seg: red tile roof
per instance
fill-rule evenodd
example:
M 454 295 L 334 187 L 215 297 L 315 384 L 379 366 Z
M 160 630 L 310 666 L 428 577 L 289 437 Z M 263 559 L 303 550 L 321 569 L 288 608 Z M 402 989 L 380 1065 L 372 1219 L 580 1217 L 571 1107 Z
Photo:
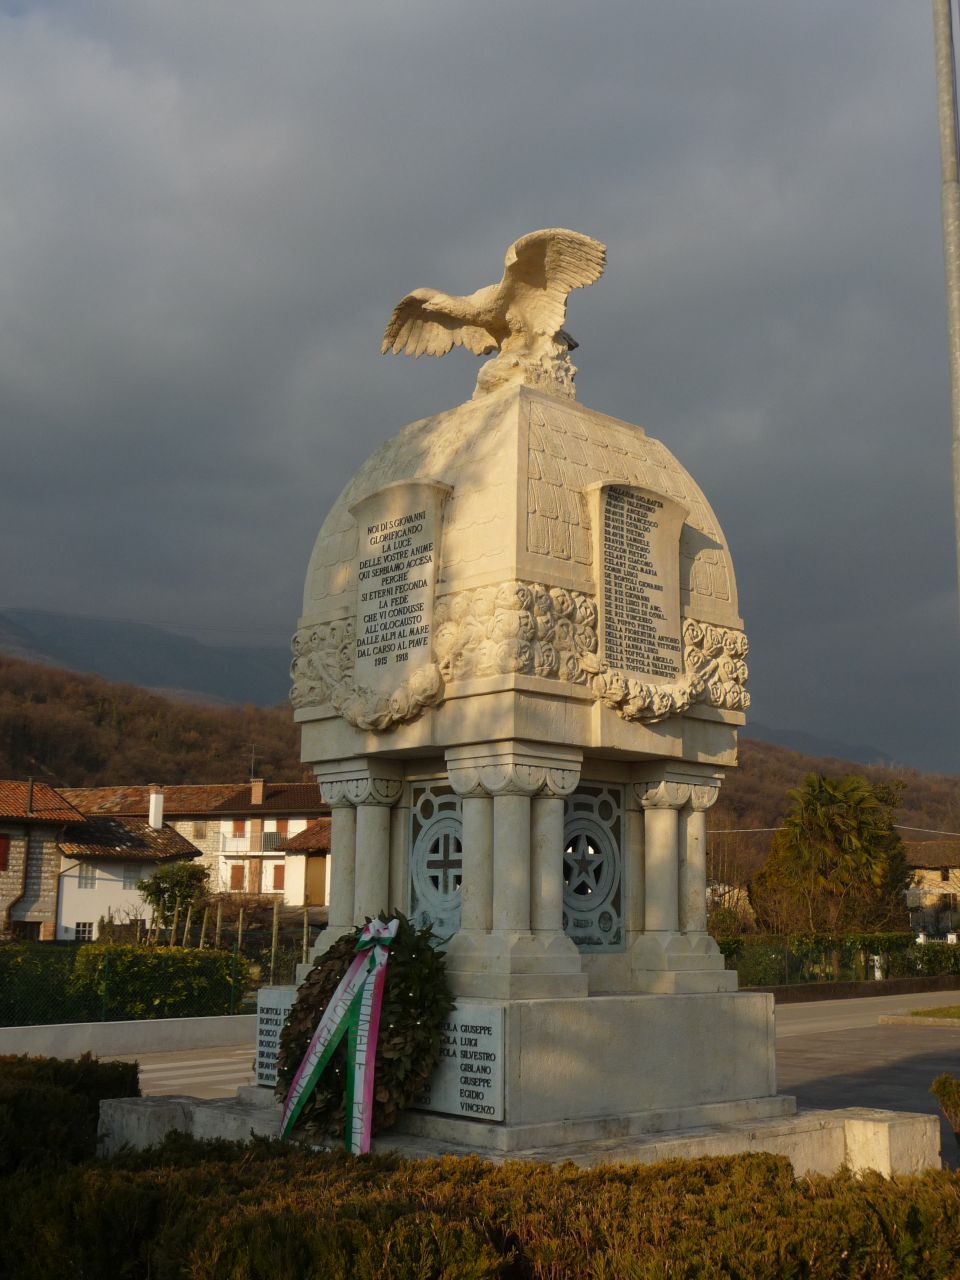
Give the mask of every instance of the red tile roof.
M 919 869 L 933 869 L 947 867 L 960 868 L 960 839 L 956 838 L 939 840 L 904 842 L 906 858 L 909 866 Z
M 263 804 L 253 805 L 250 784 L 175 785 L 163 787 L 164 818 L 219 815 L 260 814 L 301 816 L 328 812 L 321 798 L 319 785 L 315 783 L 274 783 L 265 785 Z M 149 786 L 62 788 L 62 794 L 84 814 L 146 815 L 149 810 Z
M 45 783 L 20 781 L 0 781 L 0 819 L 13 819 L 21 822 L 60 823 L 75 821 L 82 816 L 63 795 Z
M 278 848 L 284 852 L 306 854 L 328 854 L 330 850 L 330 843 L 331 819 L 327 817 L 321 817 L 308 824 L 305 830 L 281 842 Z
M 151 827 L 147 820 L 135 817 L 96 816 L 72 825 L 57 844 L 65 856 L 80 859 L 88 858 L 151 862 L 199 857 L 201 851 L 173 828 L 165 825 L 158 829 Z
M 150 786 L 110 786 L 106 787 L 62 788 L 62 794 L 84 814 L 146 815 L 149 811 Z M 204 815 L 238 791 L 236 784 L 214 784 L 210 785 L 180 785 L 164 787 L 164 817 Z

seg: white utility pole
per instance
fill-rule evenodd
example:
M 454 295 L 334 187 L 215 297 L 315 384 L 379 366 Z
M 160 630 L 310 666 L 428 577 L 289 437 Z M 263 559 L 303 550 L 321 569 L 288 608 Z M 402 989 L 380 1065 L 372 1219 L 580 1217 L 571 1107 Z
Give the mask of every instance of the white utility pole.
M 958 170 L 958 134 L 956 69 L 952 23 L 952 0 L 933 0 L 933 11 L 937 80 L 942 185 L 941 200 L 952 402 L 954 506 L 958 559 L 958 582 L 960 582 L 960 174 Z

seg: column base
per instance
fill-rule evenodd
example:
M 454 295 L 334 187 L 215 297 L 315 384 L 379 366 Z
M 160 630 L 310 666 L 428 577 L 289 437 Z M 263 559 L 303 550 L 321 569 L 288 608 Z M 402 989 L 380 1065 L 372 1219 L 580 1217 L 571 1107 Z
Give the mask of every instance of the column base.
M 354 925 L 328 925 L 319 935 L 309 954 L 311 969 L 320 956 L 324 954 L 334 943 L 342 937 L 354 931 Z
M 657 994 L 698 994 L 737 991 L 738 979 L 735 971 L 725 969 L 723 957 L 714 939 L 705 933 L 689 933 L 647 932 L 638 937 L 629 950 L 631 984 L 633 990 Z
M 446 950 L 447 977 L 452 992 L 457 996 L 500 1000 L 582 997 L 588 994 L 588 978 L 582 971 L 580 956 L 571 940 L 561 933 L 543 935 L 526 932 L 492 933 L 461 931 L 452 938 Z

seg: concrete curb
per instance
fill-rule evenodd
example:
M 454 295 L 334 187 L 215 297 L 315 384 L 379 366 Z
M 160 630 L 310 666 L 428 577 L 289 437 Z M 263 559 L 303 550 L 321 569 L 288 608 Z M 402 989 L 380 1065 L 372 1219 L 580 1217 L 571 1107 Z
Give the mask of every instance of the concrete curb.
M 170 1052 L 199 1049 L 254 1045 L 256 1033 L 256 1013 L 228 1016 L 190 1017 L 167 1019 L 0 1028 L 0 1054 L 26 1054 L 43 1056 L 74 1057 L 87 1052 L 98 1056 Z
M 938 1027 L 953 1030 L 960 1030 L 960 1019 L 927 1017 L 904 1015 L 881 1015 L 878 1019 L 878 1023 L 885 1024 Z

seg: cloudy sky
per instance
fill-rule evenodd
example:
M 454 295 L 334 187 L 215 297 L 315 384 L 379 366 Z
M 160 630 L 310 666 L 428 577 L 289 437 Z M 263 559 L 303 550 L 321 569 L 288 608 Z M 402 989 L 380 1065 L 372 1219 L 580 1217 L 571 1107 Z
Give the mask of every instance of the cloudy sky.
M 608 243 L 608 274 L 570 302 L 581 402 L 647 427 L 694 473 L 712 500 L 732 545 L 751 648 L 754 716 L 765 724 L 874 745 L 914 766 L 960 773 L 958 622 L 930 4 L 907 0 L 603 0 L 590 6 L 568 0 L 368 0 L 65 0 L 61 3 L 0 2 L 0 412 L 4 444 L 0 604 L 158 622 L 216 642 L 282 643 L 295 626 L 307 556 L 324 513 L 362 458 L 406 422 L 470 398 L 478 361 L 459 350 L 440 362 L 379 357 L 379 339 L 393 303 L 415 285 L 465 293 L 498 277 L 505 246 L 529 229 L 565 224 Z

